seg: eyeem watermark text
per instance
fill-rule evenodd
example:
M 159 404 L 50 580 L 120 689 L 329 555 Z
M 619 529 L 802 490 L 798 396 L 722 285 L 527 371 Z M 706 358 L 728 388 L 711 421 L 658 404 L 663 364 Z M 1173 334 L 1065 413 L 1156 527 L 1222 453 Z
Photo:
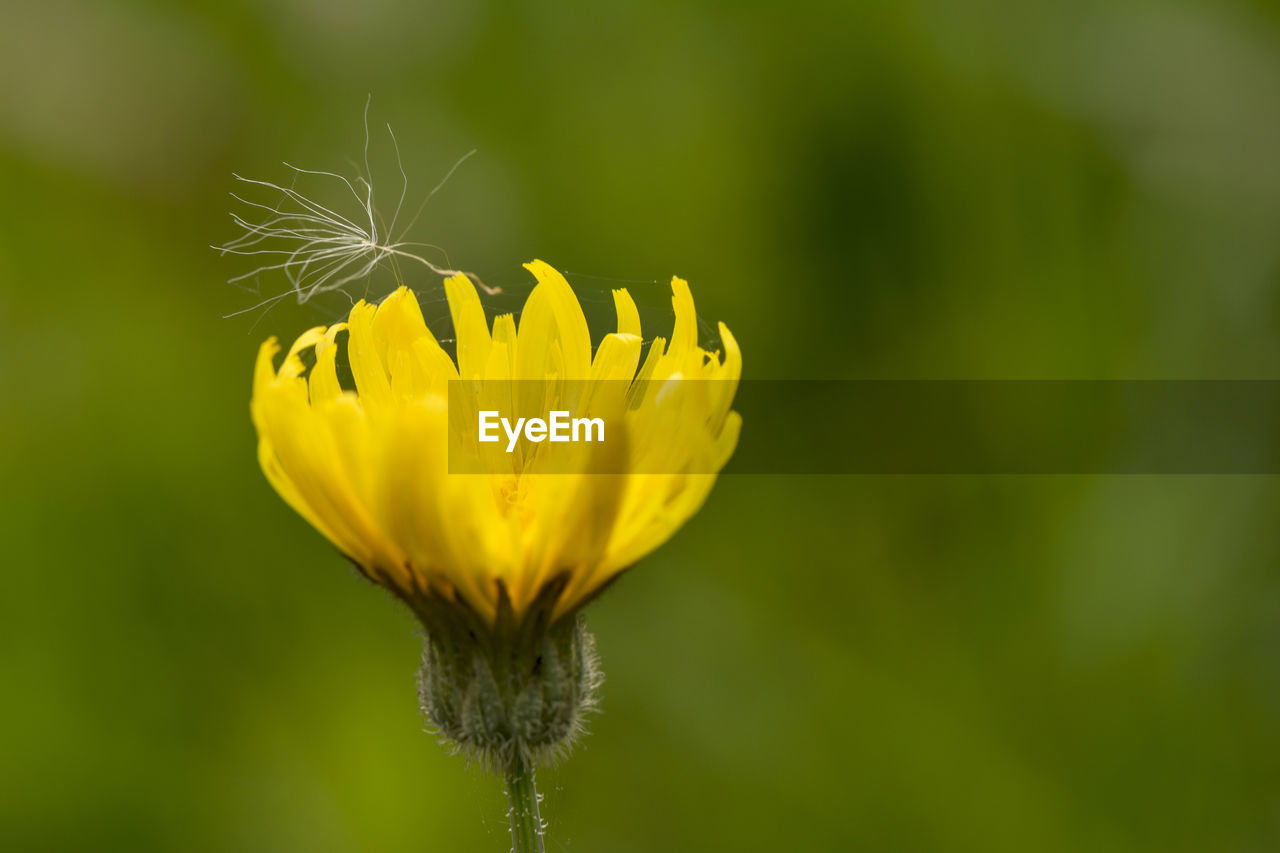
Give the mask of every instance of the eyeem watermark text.
M 572 418 L 570 412 L 563 410 L 551 411 L 547 420 L 540 418 L 518 418 L 513 426 L 510 421 L 495 410 L 478 412 L 479 441 L 487 443 L 500 442 L 500 436 L 496 433 L 500 426 L 507 438 L 506 452 L 512 454 L 522 434 L 529 442 L 538 443 L 547 440 L 554 442 L 604 442 L 604 422 L 602 418 Z

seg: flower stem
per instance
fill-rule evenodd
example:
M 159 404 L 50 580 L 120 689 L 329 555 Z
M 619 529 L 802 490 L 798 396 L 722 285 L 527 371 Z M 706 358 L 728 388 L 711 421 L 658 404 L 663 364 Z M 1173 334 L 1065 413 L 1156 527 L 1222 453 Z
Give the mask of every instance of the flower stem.
M 506 783 L 509 804 L 510 828 L 512 839 L 512 853 L 543 853 L 544 848 L 533 766 L 521 759 L 516 759 L 507 774 Z

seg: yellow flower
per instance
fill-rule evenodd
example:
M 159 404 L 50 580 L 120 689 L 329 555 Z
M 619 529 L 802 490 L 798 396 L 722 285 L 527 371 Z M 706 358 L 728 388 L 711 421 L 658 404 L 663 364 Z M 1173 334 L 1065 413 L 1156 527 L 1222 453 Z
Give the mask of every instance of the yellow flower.
M 257 360 L 251 409 L 258 435 L 260 465 L 280 496 L 351 559 L 369 578 L 391 590 L 421 613 L 439 603 L 462 605 L 492 624 L 505 605 L 518 620 L 539 602 L 551 621 L 575 610 L 621 572 L 668 539 L 700 507 L 736 444 L 741 418 L 730 409 L 741 370 L 741 352 L 726 326 L 718 326 L 724 354 L 699 348 L 694 304 L 686 281 L 672 279 L 675 325 L 670 340 L 654 339 L 642 366 L 640 316 L 627 290 L 614 290 L 618 332 L 606 335 L 594 351 L 583 312 L 568 282 L 548 264 L 537 261 L 526 265 L 538 281 L 517 320 L 509 313 L 488 322 L 472 282 L 460 274 L 444 282 L 456 336 L 456 364 L 427 329 L 415 294 L 402 287 L 376 306 L 360 301 L 345 323 L 310 329 L 298 338 L 277 370 L 275 338 L 263 343 Z M 611 415 L 609 442 L 598 445 L 522 442 L 518 452 L 507 453 L 505 443 L 480 445 L 471 421 L 457 417 L 458 400 L 480 408 L 526 412 L 571 399 L 592 412 Z M 338 336 L 343 330 L 355 391 L 341 387 L 337 376 Z M 450 473 L 451 450 L 484 473 Z M 453 396 L 456 417 L 450 417 L 450 382 L 471 396 Z M 315 362 L 308 373 L 300 354 L 314 349 Z

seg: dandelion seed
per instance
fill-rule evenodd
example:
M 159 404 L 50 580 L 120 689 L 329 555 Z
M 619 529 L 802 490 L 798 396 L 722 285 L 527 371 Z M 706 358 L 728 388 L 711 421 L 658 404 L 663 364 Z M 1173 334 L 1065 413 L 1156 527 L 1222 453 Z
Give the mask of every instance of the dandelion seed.
M 269 297 L 255 305 L 226 316 L 234 316 L 264 308 L 292 294 L 300 304 L 368 278 L 382 265 L 390 265 L 402 285 L 397 261 L 414 261 L 441 277 L 464 275 L 490 296 L 502 290 L 485 285 L 476 274 L 438 265 L 415 251 L 424 247 L 443 252 L 438 246 L 404 239 L 428 202 L 460 164 L 473 154 L 474 150 L 461 157 L 426 198 L 410 222 L 396 233 L 409 185 L 394 132 L 387 126 L 401 176 L 401 190 L 390 223 L 383 226 L 368 168 L 368 134 L 366 121 L 365 174 L 350 178 L 333 171 L 308 169 L 284 162 L 295 178 L 289 186 L 233 174 L 236 181 L 276 193 L 279 199 L 273 207 L 231 192 L 231 197 L 251 211 L 255 218 L 231 212 L 231 219 L 243 234 L 214 248 L 223 254 L 270 259 L 251 270 L 227 280 L 232 284 L 259 279 L 264 273 L 281 272 L 290 286 L 287 290 Z M 346 214 L 295 188 L 300 176 L 338 182 L 355 207 Z

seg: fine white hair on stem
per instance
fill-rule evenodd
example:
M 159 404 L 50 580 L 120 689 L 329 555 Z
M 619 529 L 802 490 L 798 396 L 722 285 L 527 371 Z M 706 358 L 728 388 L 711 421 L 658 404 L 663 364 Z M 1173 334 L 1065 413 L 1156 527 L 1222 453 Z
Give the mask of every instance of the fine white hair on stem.
M 228 280 L 234 284 L 279 269 L 289 284 L 289 289 L 229 316 L 251 312 L 292 295 L 302 304 L 317 295 L 342 289 L 351 283 L 367 278 L 385 262 L 399 275 L 398 261 L 415 261 L 439 276 L 465 275 L 491 296 L 502 289 L 486 286 L 474 273 L 441 267 L 411 250 L 417 247 L 439 248 L 404 239 L 427 203 L 463 161 L 476 152 L 472 150 L 459 159 L 427 197 L 408 224 L 395 232 L 408 192 L 408 180 L 394 133 L 387 125 L 402 180 L 399 198 L 389 224 L 385 224 L 375 209 L 375 195 L 368 166 L 368 102 L 365 111 L 365 174 L 350 178 L 331 171 L 306 169 L 284 162 L 294 177 L 289 186 L 232 174 L 236 181 L 269 190 L 279 196 L 274 206 L 254 201 L 232 192 L 231 196 L 256 215 L 229 214 L 242 234 L 223 245 L 213 247 L 222 253 L 265 258 L 257 268 Z M 296 189 L 299 176 L 336 181 L 342 196 L 349 194 L 356 207 L 345 215 Z

